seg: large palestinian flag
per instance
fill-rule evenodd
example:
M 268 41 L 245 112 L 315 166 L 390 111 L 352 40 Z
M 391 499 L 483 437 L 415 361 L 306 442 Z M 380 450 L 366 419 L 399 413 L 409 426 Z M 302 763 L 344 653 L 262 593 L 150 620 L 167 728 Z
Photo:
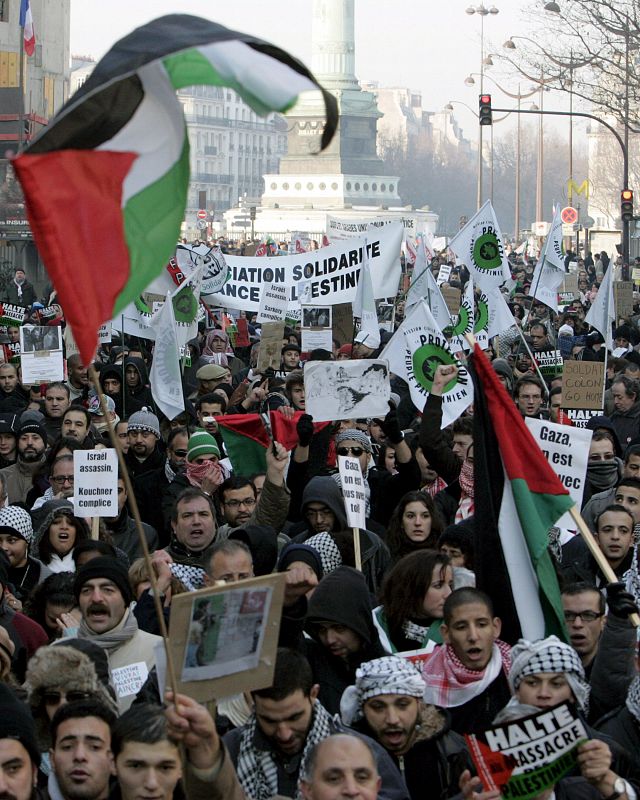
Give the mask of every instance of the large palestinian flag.
M 512 644 L 521 636 L 533 640 L 553 634 L 567 640 L 559 586 L 548 544 L 548 529 L 575 504 L 544 456 L 482 350 L 476 344 L 472 358 L 475 382 L 474 403 L 474 567 L 477 587 L 487 592 L 495 603 L 495 612 L 503 621 L 502 639 Z
M 183 108 L 175 93 L 180 88 L 202 84 L 230 87 L 260 115 L 289 109 L 302 91 L 322 90 L 327 118 L 320 145 L 326 148 L 336 130 L 338 119 L 336 99 L 321 88 L 307 68 L 283 50 L 248 35 L 238 33 L 199 17 L 176 14 L 158 18 L 117 42 L 96 67 L 92 74 L 43 131 L 13 163 L 25 194 L 28 219 L 39 250 L 56 290 L 85 364 L 92 358 L 97 342 L 97 328 L 133 301 L 164 267 L 174 252 L 185 208 L 189 176 L 189 146 Z

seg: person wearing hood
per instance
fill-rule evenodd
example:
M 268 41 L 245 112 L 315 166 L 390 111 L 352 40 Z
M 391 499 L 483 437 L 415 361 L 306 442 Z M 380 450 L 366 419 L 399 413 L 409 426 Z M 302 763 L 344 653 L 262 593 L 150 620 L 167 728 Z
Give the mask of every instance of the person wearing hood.
M 341 566 L 322 579 L 308 601 L 304 629 L 310 638 L 304 638 L 299 643 L 298 649 L 304 653 L 311 664 L 314 680 L 320 687 L 319 698 L 325 708 L 332 714 L 340 712 L 340 700 L 345 689 L 354 683 L 357 668 L 364 663 L 385 654 L 372 618 L 372 605 L 368 588 L 361 573 L 349 566 Z
M 105 395 L 109 397 L 113 400 L 115 413 L 121 418 L 124 414 L 124 385 L 123 368 L 122 364 L 105 364 L 100 371 L 100 383 Z M 127 413 L 131 413 L 127 407 Z
M 143 359 L 135 356 L 127 356 L 124 360 L 124 381 L 123 401 L 125 414 L 129 416 L 136 412 L 140 411 L 145 407 L 153 409 L 155 405 L 149 385 L 149 380 L 147 368 Z
M 341 489 L 332 476 L 319 476 L 311 479 L 304 489 L 302 500 L 302 516 L 307 522 L 307 529 L 294 537 L 293 541 L 303 543 L 316 534 L 324 532 L 340 532 L 348 528 Z M 390 561 L 390 555 L 387 547 L 377 534 L 365 529 L 359 531 L 361 548 L 362 571 L 370 591 L 375 594 L 382 584 L 384 574 Z
M 493 368 L 502 384 L 510 395 L 512 395 L 514 386 L 514 381 L 513 370 L 506 359 L 500 358 L 495 358 L 491 363 Z
M 74 548 L 77 544 L 90 538 L 89 528 L 85 520 L 75 516 L 73 506 L 70 502 L 64 502 L 48 513 L 38 531 L 31 548 L 33 557 L 40 559 L 52 573 L 69 572 L 75 572 L 75 563 L 73 557 Z
M 614 503 L 617 486 L 617 482 L 616 485 L 599 492 L 593 493 L 581 510 L 581 514 L 588 526 L 593 531 L 595 528 L 595 519 L 606 507 Z M 640 443 L 631 445 L 626 449 L 622 466 L 622 478 L 635 478 L 640 477 Z M 613 444 L 617 441 L 616 437 Z
M 425 794 L 425 775 L 429 775 L 429 796 L 439 800 L 454 796 L 458 791 L 458 781 L 464 770 L 471 768 L 471 759 L 462 736 L 450 730 L 448 711 L 426 703 L 422 699 L 426 687 L 425 680 L 412 662 L 396 656 L 385 656 L 362 664 L 356 671 L 355 685 L 348 687 L 342 696 L 340 710 L 342 722 L 357 732 L 373 738 L 385 749 L 403 775 L 412 800 L 422 800 Z
M 611 422 L 622 445 L 626 447 L 628 443 L 640 435 L 640 383 L 624 375 L 619 375 L 614 380 L 611 387 L 614 407 L 614 411 L 610 416 Z
M 603 493 L 615 487 L 623 475 L 623 462 L 616 454 L 614 434 L 608 430 L 598 429 L 593 434 L 589 447 L 586 478 L 582 501 L 583 506 L 590 500 L 593 494 Z
M 232 355 L 229 337 L 225 332 L 219 329 L 214 329 L 207 332 L 205 335 L 200 357 L 200 365 L 205 364 L 216 364 L 227 367 L 232 376 L 240 372 L 245 366 L 242 360 Z

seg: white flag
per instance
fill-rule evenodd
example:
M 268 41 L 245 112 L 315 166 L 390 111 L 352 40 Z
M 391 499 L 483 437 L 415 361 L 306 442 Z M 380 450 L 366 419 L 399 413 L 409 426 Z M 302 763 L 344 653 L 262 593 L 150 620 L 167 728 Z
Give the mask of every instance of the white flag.
M 151 391 L 155 402 L 168 419 L 172 420 L 185 409 L 179 361 L 179 349 L 173 305 L 171 301 L 171 294 L 167 293 L 166 300 L 160 310 L 154 316 L 151 323 L 156 335 L 154 352 L 150 376 Z
M 486 328 L 488 337 L 492 338 L 503 333 L 517 323 L 500 289 L 494 289 L 488 293 L 482 293 L 480 302 L 485 301 L 487 305 L 487 321 Z
M 605 340 L 606 347 L 610 350 L 612 347 L 612 324 L 615 319 L 614 303 L 612 281 L 613 266 L 610 264 L 606 272 L 595 299 L 592 304 L 585 318 L 586 322 L 598 330 L 602 335 Z
M 459 369 L 457 378 L 445 387 L 443 398 L 443 412 L 442 429 L 450 424 L 461 415 L 473 401 L 473 385 L 466 367 L 457 360 L 452 354 L 447 341 L 432 315 L 426 303 L 422 301 L 403 322 L 382 352 L 379 358 L 388 360 L 390 369 L 393 373 L 407 382 L 409 386 L 411 398 L 416 408 L 421 412 L 429 394 L 437 367 L 441 364 L 456 364 Z
M 353 304 L 353 316 L 360 319 L 360 330 L 358 336 L 358 341 L 375 350 L 380 346 L 380 333 L 371 277 L 366 238 L 363 250 L 363 260 L 360 272 L 356 294 Z
M 405 303 L 405 316 L 409 315 L 412 309 L 423 300 L 426 301 L 439 327 L 443 329 L 451 324 L 451 318 L 446 304 L 431 270 L 427 263 L 426 247 L 423 239 L 420 239 L 413 274 L 413 281 L 408 291 Z
M 532 296 L 549 307 L 557 313 L 558 309 L 557 292 L 565 277 L 564 256 L 562 240 L 562 228 L 563 224 L 560 216 L 561 212 L 560 205 L 556 210 L 552 224 L 548 234 L 539 260 L 534 271 L 532 282 L 533 291 Z
M 564 277 L 565 271 L 563 241 L 563 224 L 561 218 L 561 209 L 559 204 L 556 209 L 552 223 L 544 245 L 540 260 L 544 260 L 547 265 L 552 268 L 561 272 Z
M 451 336 L 450 343 L 451 347 L 454 352 L 458 352 L 462 350 L 469 350 L 470 346 L 465 337 L 466 334 L 470 334 L 474 331 L 475 305 L 473 282 L 471 276 L 468 281 L 464 292 L 461 298 L 461 304 L 457 320 L 447 333 Z
M 490 201 L 488 199 L 484 204 L 450 242 L 449 247 L 472 274 L 475 285 L 487 291 L 502 284 L 511 277 L 510 271 L 503 247 L 502 234 Z

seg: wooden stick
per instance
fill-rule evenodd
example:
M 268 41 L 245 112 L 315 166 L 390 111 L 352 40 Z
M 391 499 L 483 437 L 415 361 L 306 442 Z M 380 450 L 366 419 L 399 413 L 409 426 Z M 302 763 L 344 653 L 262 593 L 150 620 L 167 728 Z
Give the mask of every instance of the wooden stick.
M 595 538 L 583 519 L 576 505 L 575 505 L 568 511 L 576 524 L 586 544 L 608 583 L 619 582 L 619 578 L 615 574 L 609 563 L 600 548 Z M 640 616 L 636 613 L 629 614 L 629 620 L 636 628 L 640 627 Z
M 177 712 L 181 713 L 177 702 L 178 688 L 178 683 L 175 669 L 169 645 L 168 633 L 158 589 L 156 576 L 153 567 L 136 499 L 130 477 L 128 472 L 120 442 L 117 436 L 104 401 L 103 392 L 95 367 L 92 365 L 87 368 L 90 379 L 93 384 L 98 396 L 102 413 L 106 420 L 112 445 L 116 449 L 119 465 L 128 496 L 131 512 L 134 518 L 147 570 L 159 626 L 165 649 L 167 665 L 167 675 L 174 697 Z
M 362 563 L 360 541 L 360 533 L 359 528 L 353 527 L 353 537 L 354 543 L 355 559 L 356 569 L 362 572 Z
M 91 531 L 91 540 L 99 540 L 99 529 L 100 517 L 96 516 L 92 518 Z

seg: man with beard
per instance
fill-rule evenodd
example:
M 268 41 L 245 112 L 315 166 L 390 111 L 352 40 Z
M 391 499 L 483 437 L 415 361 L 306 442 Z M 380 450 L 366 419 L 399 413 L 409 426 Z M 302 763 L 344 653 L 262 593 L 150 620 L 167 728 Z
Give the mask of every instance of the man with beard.
M 430 789 L 435 797 L 450 797 L 457 793 L 458 781 L 462 772 L 470 767 L 470 759 L 462 736 L 449 731 L 449 719 L 446 711 L 424 703 L 422 699 L 425 688 L 424 678 L 411 662 L 397 656 L 386 656 L 362 664 L 356 672 L 355 685 L 347 688 L 341 699 L 341 720 L 358 732 L 374 738 L 387 752 L 402 771 L 412 800 L 424 797 L 424 775 L 430 775 Z
M 165 459 L 159 445 L 161 437 L 158 417 L 147 408 L 132 414 L 128 421 L 127 433 L 129 441 L 129 450 L 125 457 L 126 466 L 132 481 L 134 493 L 142 520 L 157 530 L 163 530 L 163 519 L 158 487 L 165 483 Z
M 29 401 L 28 392 L 19 384 L 18 373 L 15 365 L 9 363 L 5 363 L 0 366 L 0 411 L 5 412 L 12 412 L 19 413 L 25 409 Z
M 50 750 L 52 771 L 49 775 L 47 788 L 49 797 L 64 800 L 104 800 L 108 799 L 110 778 L 115 773 L 111 748 L 111 727 L 116 721 L 116 715 L 97 700 L 81 700 L 59 706 L 51 722 L 51 733 L 52 745 Z
M 155 645 L 162 641 L 160 637 L 140 630 L 130 605 L 134 598 L 126 568 L 119 562 L 109 557 L 101 556 L 86 563 L 77 572 L 74 584 L 74 593 L 82 615 L 77 638 L 88 639 L 107 651 L 120 714 L 126 711 L 131 705 L 155 664 Z
M 16 463 L 1 470 L 5 478 L 9 503 L 24 503 L 32 486 L 33 476 L 45 460 L 45 455 L 47 436 L 46 429 L 36 421 L 31 420 L 21 424 L 17 432 L 17 443 L 18 457 Z

